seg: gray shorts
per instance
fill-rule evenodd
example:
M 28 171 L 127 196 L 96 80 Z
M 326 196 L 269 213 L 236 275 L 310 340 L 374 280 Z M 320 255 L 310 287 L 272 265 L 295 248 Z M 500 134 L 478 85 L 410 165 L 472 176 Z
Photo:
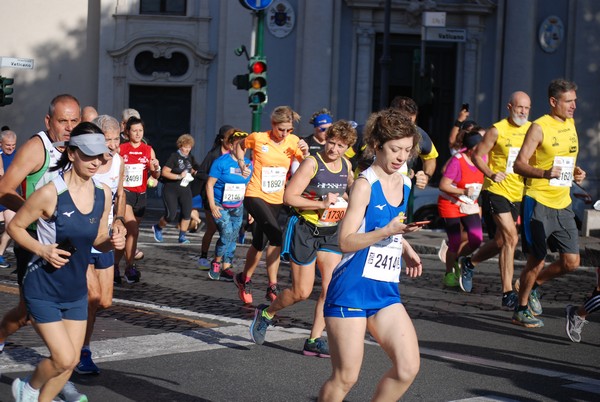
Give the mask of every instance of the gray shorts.
M 318 251 L 342 254 L 338 244 L 337 226 L 323 228 L 323 227 L 316 228 L 312 225 L 295 215 L 289 218 L 285 229 L 282 250 L 283 257 L 288 257 L 295 263 L 302 266 L 310 264 L 314 262 Z
M 524 252 L 531 254 L 540 261 L 546 258 L 548 246 L 551 251 L 563 254 L 579 254 L 579 234 L 575 220 L 575 215 L 572 209 L 571 205 L 563 209 L 558 209 L 550 208 L 538 202 L 529 196 L 525 196 L 523 200 L 523 233 L 522 240 Z

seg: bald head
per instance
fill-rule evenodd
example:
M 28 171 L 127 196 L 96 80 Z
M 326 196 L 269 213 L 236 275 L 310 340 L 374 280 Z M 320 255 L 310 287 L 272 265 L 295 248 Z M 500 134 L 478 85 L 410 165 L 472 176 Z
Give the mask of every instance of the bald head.
M 98 117 L 98 113 L 94 107 L 90 106 L 85 106 L 82 111 L 82 122 L 91 122 Z
M 518 126 L 522 126 L 528 122 L 528 118 L 531 106 L 531 101 L 529 95 L 522 91 L 517 91 L 512 94 L 508 103 L 507 108 L 509 111 L 509 121 L 513 124 Z

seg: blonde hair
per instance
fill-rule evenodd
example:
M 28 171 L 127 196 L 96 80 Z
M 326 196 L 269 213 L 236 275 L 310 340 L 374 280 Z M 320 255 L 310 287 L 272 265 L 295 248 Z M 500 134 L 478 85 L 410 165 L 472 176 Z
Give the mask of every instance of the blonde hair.
M 193 147 L 195 142 L 193 137 L 189 134 L 183 134 L 177 139 L 176 144 L 178 148 L 185 147 L 183 146 L 188 146 Z
M 294 123 L 300 121 L 300 115 L 294 111 L 291 107 L 287 106 L 277 106 L 273 111 L 271 115 L 271 120 L 272 124 L 289 123 Z

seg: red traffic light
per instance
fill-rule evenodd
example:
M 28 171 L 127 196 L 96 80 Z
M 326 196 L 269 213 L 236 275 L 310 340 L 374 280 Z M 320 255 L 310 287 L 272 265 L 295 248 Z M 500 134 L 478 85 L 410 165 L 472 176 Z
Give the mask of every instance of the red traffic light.
M 265 72 L 266 72 L 267 67 L 265 62 L 259 61 L 258 61 L 252 64 L 252 72 L 255 74 L 261 74 Z

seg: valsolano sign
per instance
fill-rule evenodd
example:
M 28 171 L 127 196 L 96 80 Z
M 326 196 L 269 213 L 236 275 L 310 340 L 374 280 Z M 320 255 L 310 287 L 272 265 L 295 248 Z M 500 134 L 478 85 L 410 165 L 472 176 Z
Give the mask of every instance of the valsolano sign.
M 428 41 L 456 42 L 466 42 L 466 29 L 448 28 L 443 28 L 427 27 L 425 34 L 425 40 Z

